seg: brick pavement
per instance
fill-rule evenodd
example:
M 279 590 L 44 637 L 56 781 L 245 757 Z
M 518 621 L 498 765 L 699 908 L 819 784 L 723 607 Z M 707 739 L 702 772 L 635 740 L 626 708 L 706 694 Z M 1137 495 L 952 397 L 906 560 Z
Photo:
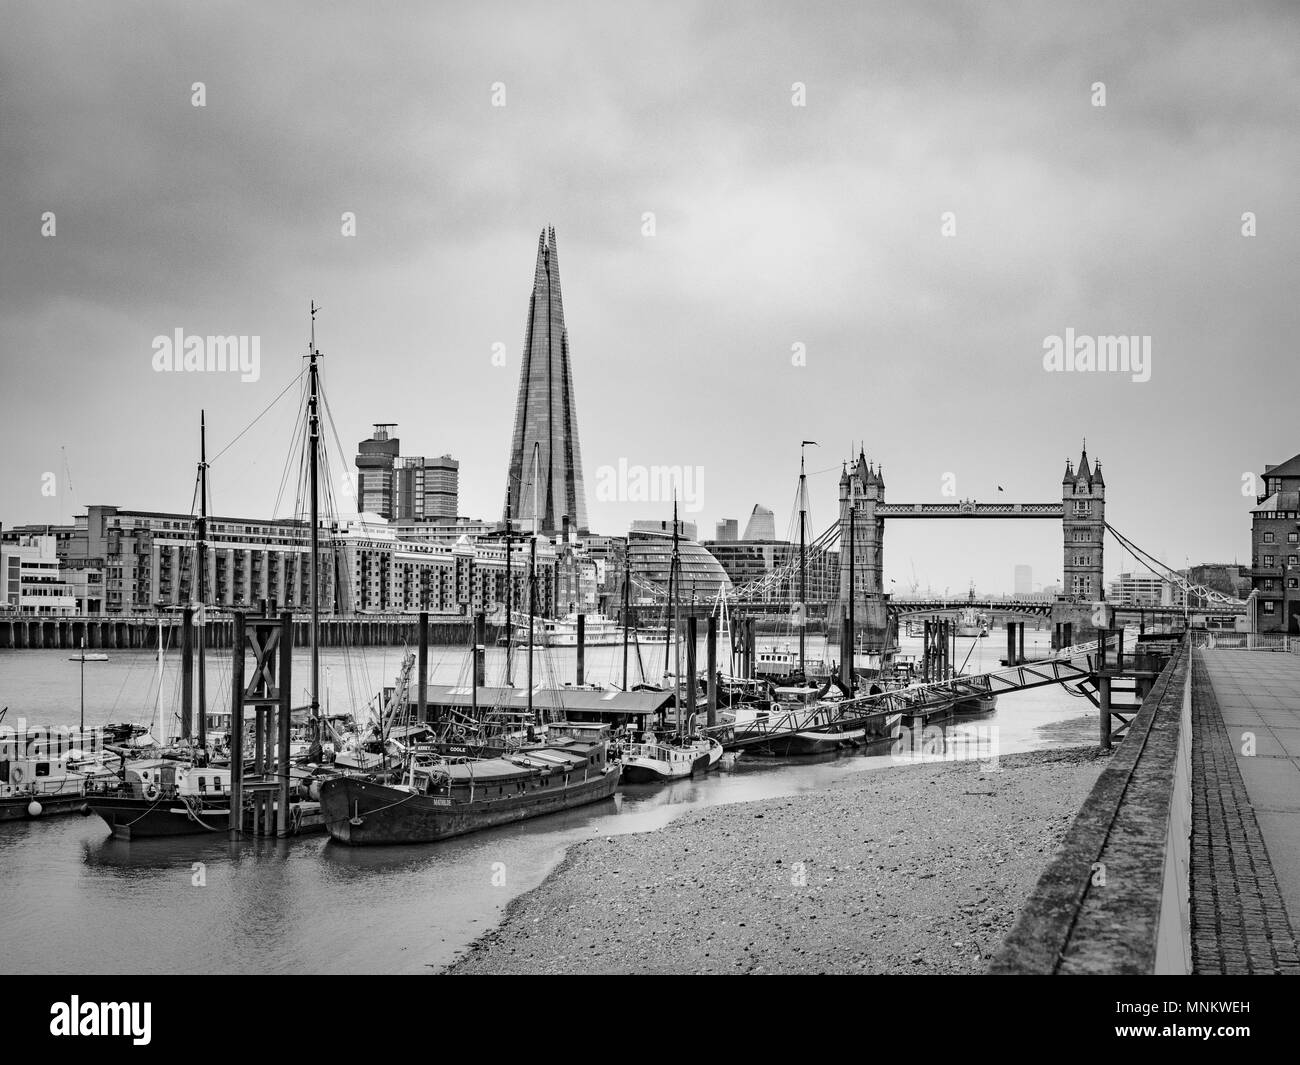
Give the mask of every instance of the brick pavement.
M 1191 906 L 1193 972 L 1200 974 L 1300 973 L 1300 950 L 1293 920 L 1300 915 L 1300 723 L 1300 656 L 1265 652 L 1218 650 L 1195 652 L 1192 677 L 1193 695 Z

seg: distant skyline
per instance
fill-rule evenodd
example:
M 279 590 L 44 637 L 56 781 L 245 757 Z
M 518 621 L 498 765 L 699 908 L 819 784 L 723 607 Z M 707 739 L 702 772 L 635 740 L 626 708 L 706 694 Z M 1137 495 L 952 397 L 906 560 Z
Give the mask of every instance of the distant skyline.
M 834 521 L 840 464 L 861 447 L 884 471 L 888 501 L 1058 501 L 1061 468 L 1083 442 L 1106 466 L 1108 521 L 1171 566 L 1250 559 L 1250 507 L 1242 477 L 1300 452 L 1294 412 L 1299 265 L 1297 8 L 1281 2 L 1230 10 L 1206 3 L 955 6 L 716 4 L 393 5 L 381 21 L 363 6 L 168 7 L 7 3 L 0 45 L 0 449 L 0 522 L 64 522 L 91 503 L 187 512 L 192 498 L 200 407 L 207 410 L 214 510 L 236 516 L 272 516 L 294 428 L 295 390 L 258 418 L 301 369 L 312 299 L 333 421 L 325 430 L 338 496 L 354 480 L 353 449 L 375 421 L 398 422 L 407 451 L 460 459 L 462 512 L 499 518 L 539 228 L 553 225 L 563 246 L 565 303 L 591 529 L 618 536 L 636 519 L 668 519 L 672 503 L 596 499 L 597 471 L 623 464 L 701 468 L 700 529 L 770 506 L 779 537 L 791 526 L 801 441 L 806 439 L 813 526 Z M 1038 585 L 1060 578 L 1059 525 L 890 521 L 883 550 L 886 590 L 907 584 L 1010 589 L 1015 561 L 1032 566 Z M 153 340 L 183 334 L 259 337 L 259 376 L 155 371 Z M 1044 370 L 1045 343 L 1072 336 L 1150 338 L 1150 375 Z M 1106 577 L 1133 564 L 1109 541 Z

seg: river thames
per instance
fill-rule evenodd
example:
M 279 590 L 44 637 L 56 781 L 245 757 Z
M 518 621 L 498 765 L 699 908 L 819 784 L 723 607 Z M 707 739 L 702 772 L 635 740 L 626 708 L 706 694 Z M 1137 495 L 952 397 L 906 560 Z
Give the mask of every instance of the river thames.
M 995 714 L 816 761 L 729 756 L 710 776 L 666 786 L 624 787 L 611 801 L 424 847 L 349 848 L 319 836 L 232 844 L 212 836 L 126 842 L 111 839 L 99 818 L 73 815 L 0 824 L 0 970 L 9 973 L 105 973 L 141 970 L 182 973 L 434 972 L 456 958 L 473 939 L 496 924 L 507 902 L 541 882 L 571 844 L 586 838 L 655 830 L 685 812 L 708 805 L 765 800 L 816 790 L 847 774 L 879 771 L 910 762 L 975 757 L 995 765 L 997 755 L 1095 742 L 1097 717 L 1090 704 L 1057 686 L 1002 696 Z M 152 720 L 157 704 L 156 658 L 151 651 L 112 651 L 107 662 L 78 664 L 64 651 L 0 651 L 0 707 L 9 706 L 5 725 L 76 725 L 81 712 L 81 673 L 85 671 L 85 724 Z M 361 653 L 323 649 L 322 699 L 334 710 L 363 706 L 398 673 L 403 650 L 371 647 Z M 957 661 L 973 673 L 994 669 L 1005 639 L 999 631 L 984 640 L 958 640 Z M 468 675 L 465 648 L 431 648 L 429 677 L 433 683 L 457 683 Z M 621 681 L 622 648 L 588 648 L 586 680 L 599 684 Z M 210 706 L 229 707 L 229 653 L 208 655 Z M 538 659 L 539 678 L 572 681 L 576 663 L 574 649 L 557 649 Z M 179 658 L 170 652 L 163 663 L 162 714 L 173 713 L 179 682 Z M 308 652 L 294 650 L 295 705 L 305 700 Z M 503 676 L 503 651 L 488 651 L 488 683 Z M 1044 650 L 1048 633 L 1026 632 L 1026 650 Z M 646 672 L 662 670 L 663 649 L 646 653 Z M 903 651 L 917 654 L 920 640 L 903 639 Z M 809 653 L 821 654 L 821 642 L 812 640 Z

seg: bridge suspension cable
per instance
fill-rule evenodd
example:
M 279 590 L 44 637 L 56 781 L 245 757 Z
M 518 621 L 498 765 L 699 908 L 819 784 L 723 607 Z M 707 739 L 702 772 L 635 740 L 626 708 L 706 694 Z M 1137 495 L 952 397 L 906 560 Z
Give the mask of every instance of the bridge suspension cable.
M 763 599 L 784 585 L 793 584 L 798 578 L 800 563 L 797 553 L 791 552 L 784 562 L 762 577 L 733 587 L 726 597 L 730 603 L 739 603 Z M 809 572 L 821 572 L 824 581 L 825 576 L 824 569 L 828 561 L 828 551 L 838 542 L 840 530 L 838 521 L 807 545 Z M 787 598 L 797 598 L 793 594 Z
M 1197 598 L 1209 603 L 1240 607 L 1245 605 L 1245 601 L 1199 584 L 1194 584 L 1181 574 L 1155 559 L 1112 526 L 1106 521 L 1105 527 L 1121 545 L 1137 558 L 1141 559 L 1154 572 L 1158 572 L 1168 580 L 1182 589 L 1187 597 L 1189 605 L 1193 597 Z

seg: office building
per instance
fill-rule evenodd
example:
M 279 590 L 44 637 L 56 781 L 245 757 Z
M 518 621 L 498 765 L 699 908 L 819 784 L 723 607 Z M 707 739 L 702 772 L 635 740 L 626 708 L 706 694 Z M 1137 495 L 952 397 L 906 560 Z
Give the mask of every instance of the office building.
M 1033 594 L 1032 569 L 1029 565 L 1019 564 L 1014 567 L 1014 594 L 1019 597 Z
M 393 423 L 376 423 L 373 438 L 359 443 L 356 459 L 358 512 L 393 521 L 454 521 L 458 515 L 458 493 L 459 463 L 448 454 L 435 458 L 400 455 L 400 439 L 390 433 L 397 426 Z
M 386 519 L 394 517 L 395 493 L 395 470 L 400 451 L 400 440 L 389 433 L 397 427 L 392 423 L 375 423 L 372 437 L 359 443 L 355 462 L 357 470 L 357 505 L 359 513 L 370 513 Z
M 749 518 L 743 537 L 744 541 L 772 541 L 776 539 L 773 511 L 756 503 Z

